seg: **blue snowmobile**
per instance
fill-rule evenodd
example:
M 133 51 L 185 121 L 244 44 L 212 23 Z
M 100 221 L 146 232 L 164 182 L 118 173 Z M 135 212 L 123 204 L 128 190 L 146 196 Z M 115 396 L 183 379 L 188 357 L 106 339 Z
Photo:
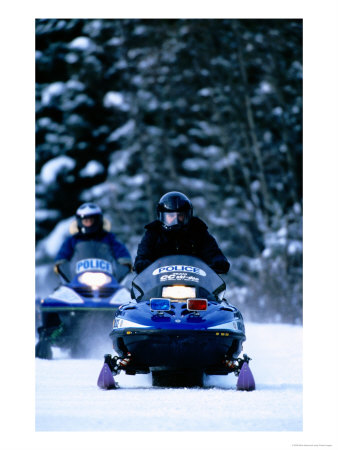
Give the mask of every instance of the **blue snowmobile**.
M 195 257 L 186 255 L 172 255 L 158 259 L 133 279 L 131 292 L 133 299 L 128 304 L 121 306 L 115 316 L 111 336 L 113 347 L 118 356 L 105 355 L 103 367 L 98 378 L 98 386 L 103 389 L 112 389 L 117 387 L 114 377 L 122 370 L 131 375 L 151 372 L 153 386 L 187 387 L 196 386 L 203 386 L 203 375 L 226 375 L 232 372 L 239 376 L 237 386 L 240 390 L 255 390 L 255 383 L 248 364 L 250 359 L 245 355 L 239 359 L 243 343 L 246 339 L 243 318 L 239 310 L 228 302 L 224 296 L 226 287 L 223 279 L 201 260 Z
M 76 250 L 71 260 L 63 262 L 58 268 L 61 284 L 52 294 L 45 298 L 40 300 L 37 306 L 39 314 L 42 319 L 42 325 L 38 328 L 39 340 L 36 346 L 36 357 L 47 359 L 52 359 L 52 347 L 58 347 L 65 350 L 69 350 L 72 357 L 88 356 L 97 347 L 109 340 L 108 336 L 114 315 L 120 305 L 130 302 L 130 290 L 122 284 L 129 271 L 128 267 L 118 264 L 112 257 L 111 252 L 106 244 L 93 241 L 85 241 L 77 245 Z

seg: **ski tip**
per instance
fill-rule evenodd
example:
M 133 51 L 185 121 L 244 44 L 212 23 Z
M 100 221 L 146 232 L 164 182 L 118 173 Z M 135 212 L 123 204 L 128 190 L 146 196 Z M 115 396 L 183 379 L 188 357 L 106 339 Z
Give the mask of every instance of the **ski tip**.
M 109 367 L 107 363 L 104 363 L 103 367 L 102 368 L 97 381 L 97 385 L 99 388 L 105 390 L 114 389 L 118 388 L 116 383 Z
M 247 363 L 248 362 L 244 362 L 240 372 L 239 375 L 237 383 L 237 390 L 246 391 L 251 391 L 255 390 L 255 383 L 253 375 Z

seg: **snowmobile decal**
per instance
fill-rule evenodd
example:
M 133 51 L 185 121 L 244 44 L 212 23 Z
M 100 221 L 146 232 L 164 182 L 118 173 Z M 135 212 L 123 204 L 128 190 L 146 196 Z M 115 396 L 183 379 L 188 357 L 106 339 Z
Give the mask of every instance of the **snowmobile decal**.
M 76 273 L 81 273 L 85 271 L 92 270 L 101 271 L 112 274 L 113 272 L 113 268 L 111 263 L 105 260 L 99 259 L 85 259 L 77 262 L 76 267 Z
M 203 276 L 206 276 L 206 272 L 203 270 L 199 268 L 191 266 L 183 265 L 173 265 L 169 266 L 165 266 L 158 268 L 157 269 L 153 271 L 152 275 L 158 275 L 162 273 L 163 272 L 187 272 L 192 273 Z
M 160 282 L 171 281 L 171 280 L 180 281 L 186 281 L 199 282 L 199 278 L 192 276 L 190 276 L 184 273 L 185 274 L 179 274 L 173 273 L 175 274 L 166 275 L 162 275 L 160 279 Z

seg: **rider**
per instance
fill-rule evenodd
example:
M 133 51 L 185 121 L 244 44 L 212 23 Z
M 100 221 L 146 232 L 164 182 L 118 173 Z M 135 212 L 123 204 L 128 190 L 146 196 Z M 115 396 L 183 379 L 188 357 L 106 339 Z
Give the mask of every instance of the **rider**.
M 230 265 L 227 259 L 223 254 L 218 245 L 215 239 L 208 231 L 207 225 L 200 219 L 193 215 L 193 207 L 191 202 L 187 196 L 180 192 L 172 191 L 162 196 L 157 205 L 157 217 L 158 219 L 145 226 L 146 231 L 138 247 L 137 254 L 134 264 L 134 269 L 137 274 L 142 271 L 153 262 L 163 256 L 175 254 L 193 255 L 201 259 L 209 265 L 216 273 L 225 274 L 229 271 Z
M 132 267 L 132 261 L 131 256 L 124 244 L 117 240 L 114 234 L 104 229 L 103 222 L 103 216 L 101 208 L 97 205 L 93 203 L 84 203 L 77 209 L 76 213 L 77 233 L 66 238 L 56 256 L 54 269 L 58 274 L 60 264 L 67 260 L 69 261 L 73 255 L 77 244 L 86 241 L 94 241 L 107 244 L 111 252 L 112 256 L 119 264 L 128 266 L 130 270 Z

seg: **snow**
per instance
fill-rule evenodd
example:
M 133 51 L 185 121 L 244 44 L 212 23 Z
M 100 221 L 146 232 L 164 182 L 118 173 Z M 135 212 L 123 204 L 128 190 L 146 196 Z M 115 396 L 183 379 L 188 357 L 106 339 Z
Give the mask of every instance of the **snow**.
M 281 116 L 283 114 L 283 110 L 282 108 L 278 106 L 279 107 L 275 107 L 272 112 L 273 114 L 277 116 Z
M 301 241 L 291 241 L 288 245 L 287 252 L 288 250 L 288 254 L 292 255 L 297 253 L 301 253 L 303 249 L 303 246 Z
M 70 170 L 74 168 L 76 164 L 75 160 L 69 157 L 65 156 L 59 156 L 52 159 L 45 163 L 40 172 L 41 179 L 44 184 L 50 184 L 55 182 L 58 174 L 62 170 L 66 169 Z
M 141 60 L 138 65 L 138 69 L 141 71 L 142 70 L 148 69 L 155 65 L 157 61 L 157 57 L 152 55 L 150 55 L 150 56 L 146 58 Z
M 214 145 L 210 145 L 208 146 L 203 148 L 203 150 L 202 150 L 205 155 L 209 157 L 216 157 L 221 154 L 222 154 L 222 150 L 221 148 Z
M 209 166 L 208 162 L 205 160 L 201 158 L 188 158 L 183 161 L 182 166 L 185 169 L 189 171 L 197 171 L 203 169 L 207 169 Z
M 119 92 L 111 91 L 106 93 L 103 99 L 103 103 L 106 108 L 116 107 L 119 108 L 124 109 L 127 107 L 126 106 L 123 94 Z
M 81 197 L 81 198 L 84 202 L 88 201 L 92 201 L 94 199 L 99 199 L 106 196 L 111 194 L 112 192 L 116 191 L 117 187 L 115 183 L 111 182 L 103 182 L 105 183 L 98 184 L 82 192 Z
M 104 168 L 102 164 L 94 160 L 90 161 L 89 161 L 85 167 L 80 171 L 80 176 L 83 177 L 93 177 L 100 174 L 104 172 Z
M 47 105 L 50 103 L 54 96 L 60 96 L 65 90 L 65 84 L 62 82 L 53 82 L 55 83 L 48 84 L 43 90 L 41 96 L 41 100 L 43 105 Z
M 235 152 L 229 152 L 227 156 L 222 158 L 217 162 L 217 165 L 216 169 L 217 171 L 221 171 L 236 164 L 236 162 L 238 159 L 238 154 Z
M 72 64 L 76 63 L 79 59 L 78 55 L 75 53 L 71 52 L 65 55 L 65 60 L 66 60 L 68 64 Z
M 41 208 L 43 209 L 37 209 L 36 211 L 35 218 L 37 222 L 46 220 L 47 219 L 53 219 L 58 218 L 60 214 L 58 210 L 45 209 Z
M 85 84 L 79 81 L 74 79 L 71 79 L 66 82 L 66 85 L 68 89 L 72 89 L 77 91 L 81 91 L 85 90 Z
M 36 431 L 218 431 L 302 431 L 302 327 L 287 325 L 258 324 L 250 323 L 246 326 L 247 340 L 244 345 L 244 352 L 253 358 L 250 365 L 256 380 L 256 392 L 240 392 L 235 389 L 237 379 L 234 375 L 206 377 L 205 388 L 179 389 L 151 388 L 151 374 L 131 376 L 121 374 L 116 377 L 121 389 L 112 391 L 102 391 L 96 385 L 97 378 L 103 364 L 102 353 L 95 359 L 70 360 L 60 350 L 54 349 L 55 360 L 49 361 L 36 359 Z M 107 342 L 107 352 L 110 352 L 110 343 Z
M 123 39 L 119 37 L 114 37 L 109 40 L 108 40 L 106 44 L 109 45 L 113 46 L 117 46 L 122 45 L 123 41 Z
M 273 91 L 272 87 L 270 83 L 266 81 L 262 81 L 260 84 L 259 89 L 261 93 L 271 93 Z
M 207 97 L 212 95 L 212 89 L 208 88 L 204 88 L 200 90 L 196 93 L 199 95 L 204 96 L 202 97 Z
M 118 128 L 111 133 L 107 139 L 108 142 L 115 141 L 119 140 L 122 136 L 126 136 L 129 135 L 134 131 L 135 127 L 135 121 L 131 119 L 132 120 L 127 121 L 124 125 Z M 113 158 L 115 154 L 116 153 L 113 153 Z
M 71 222 L 75 219 L 72 217 L 59 222 L 52 232 L 44 239 L 40 241 L 37 247 L 37 252 L 41 251 L 47 253 L 48 257 L 54 258 L 56 255 L 64 240 L 69 234 L 69 229 Z
M 79 36 L 69 43 L 69 48 L 83 51 L 85 50 L 89 50 L 96 47 L 95 46 L 94 43 L 88 37 L 84 36 Z

